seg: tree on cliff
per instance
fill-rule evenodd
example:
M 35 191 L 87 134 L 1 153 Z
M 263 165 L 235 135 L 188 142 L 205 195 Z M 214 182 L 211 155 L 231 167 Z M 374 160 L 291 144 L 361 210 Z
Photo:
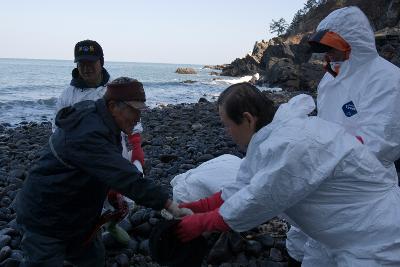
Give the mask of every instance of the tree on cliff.
M 272 20 L 272 22 L 270 24 L 270 33 L 277 33 L 278 36 L 283 34 L 286 30 L 288 28 L 288 24 L 286 22 L 284 18 L 280 18 L 278 21 Z

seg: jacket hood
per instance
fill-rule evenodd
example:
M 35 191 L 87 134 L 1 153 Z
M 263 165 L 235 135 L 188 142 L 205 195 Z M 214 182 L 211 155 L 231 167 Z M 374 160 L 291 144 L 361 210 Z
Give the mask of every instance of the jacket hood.
M 265 142 L 270 133 L 277 127 L 283 123 L 292 119 L 299 118 L 305 119 L 316 107 L 314 100 L 311 96 L 305 94 L 301 94 L 291 98 L 286 104 L 281 104 L 275 114 L 272 122 L 262 128 L 256 133 L 253 136 L 250 143 L 261 143 Z
M 305 118 L 316 108 L 315 103 L 312 97 L 303 93 L 292 98 L 286 104 L 281 104 L 274 116 L 273 122 L 281 121 L 285 121 L 289 119 L 296 118 Z
M 65 130 L 70 130 L 76 128 L 83 118 L 87 116 L 91 113 L 97 113 L 101 118 L 107 128 L 111 129 L 114 134 L 119 135 L 121 131 L 115 122 L 107 108 L 104 99 L 101 98 L 96 101 L 87 100 L 79 102 L 71 106 L 61 109 L 57 114 L 55 119 L 55 123 L 57 127 Z M 96 122 L 92 120 L 87 124 L 96 123 Z M 86 125 L 87 127 L 91 127 L 91 125 Z
M 80 77 L 79 72 L 77 68 L 74 68 L 72 72 L 72 78 L 70 84 L 70 85 L 75 87 L 78 88 L 84 89 L 88 88 L 92 88 L 93 87 L 88 87 L 84 80 Z M 99 86 L 104 86 L 109 82 L 110 76 L 108 72 L 104 67 L 102 70 L 102 80 Z
M 362 11 L 357 7 L 351 6 L 353 7 L 347 7 L 336 10 L 331 13 L 324 19 L 320 22 L 317 28 L 317 31 L 324 30 L 329 30 L 338 34 L 351 46 L 350 61 L 358 63 L 359 65 L 368 61 L 372 58 L 378 56 L 375 44 L 375 39 L 374 34 L 368 19 Z

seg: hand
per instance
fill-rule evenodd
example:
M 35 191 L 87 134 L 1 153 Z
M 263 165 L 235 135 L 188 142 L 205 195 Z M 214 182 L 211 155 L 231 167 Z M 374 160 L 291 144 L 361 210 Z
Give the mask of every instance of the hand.
M 179 218 L 178 219 L 188 215 L 192 215 L 193 213 L 190 209 L 186 208 L 179 208 L 178 204 L 174 201 L 171 201 L 168 207 L 167 206 L 167 211 L 171 213 L 175 218 Z
M 222 217 L 219 213 L 218 209 L 210 212 L 203 213 L 199 213 L 184 217 L 178 225 L 177 228 L 176 233 L 179 239 L 183 242 L 187 242 L 195 238 L 199 237 L 202 233 L 212 231 L 217 231 L 224 232 L 230 229 L 228 225 L 224 221 Z
M 115 219 L 117 222 L 123 219 L 129 212 L 129 206 L 127 202 L 121 194 L 115 191 L 111 190 L 110 190 L 107 196 L 108 198 L 109 203 L 114 207 L 115 211 L 113 212 Z
M 178 206 L 181 208 L 187 208 L 191 210 L 195 213 L 199 213 L 211 211 L 216 209 L 220 207 L 224 202 L 224 201 L 221 196 L 222 195 L 222 191 L 220 191 L 216 193 L 207 198 L 204 198 L 194 202 L 186 203 L 182 203 Z

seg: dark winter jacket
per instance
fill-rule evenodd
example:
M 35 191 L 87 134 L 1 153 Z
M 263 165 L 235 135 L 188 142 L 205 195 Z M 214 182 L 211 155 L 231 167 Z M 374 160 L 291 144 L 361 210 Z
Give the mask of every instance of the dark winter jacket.
M 168 198 L 168 191 L 154 184 L 152 180 L 144 179 L 135 166 L 121 156 L 121 133 L 108 110 L 103 99 L 95 101 L 83 101 L 61 110 L 56 117 L 57 129 L 50 138 L 48 143 L 36 165 L 31 170 L 18 197 L 17 216 L 17 221 L 27 229 L 46 235 L 64 239 L 75 238 L 85 238 L 92 229 L 100 215 L 107 192 L 111 188 L 133 199 L 136 203 L 156 209 L 162 209 Z

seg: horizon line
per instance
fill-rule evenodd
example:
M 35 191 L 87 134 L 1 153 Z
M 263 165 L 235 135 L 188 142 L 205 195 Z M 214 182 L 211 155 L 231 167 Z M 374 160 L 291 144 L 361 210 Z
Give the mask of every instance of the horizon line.
M 152 64 L 158 64 L 177 65 L 193 65 L 204 66 L 208 65 L 209 66 L 224 65 L 227 63 L 219 64 L 209 64 L 189 63 L 180 63 L 160 62 L 153 62 L 133 61 L 121 61 L 109 60 L 105 60 L 105 62 L 118 63 L 133 63 Z M 0 61 L 1 59 L 10 60 L 39 60 L 58 61 L 72 61 L 73 63 L 73 59 L 60 59 L 40 58 L 27 58 L 5 57 L 0 57 Z

